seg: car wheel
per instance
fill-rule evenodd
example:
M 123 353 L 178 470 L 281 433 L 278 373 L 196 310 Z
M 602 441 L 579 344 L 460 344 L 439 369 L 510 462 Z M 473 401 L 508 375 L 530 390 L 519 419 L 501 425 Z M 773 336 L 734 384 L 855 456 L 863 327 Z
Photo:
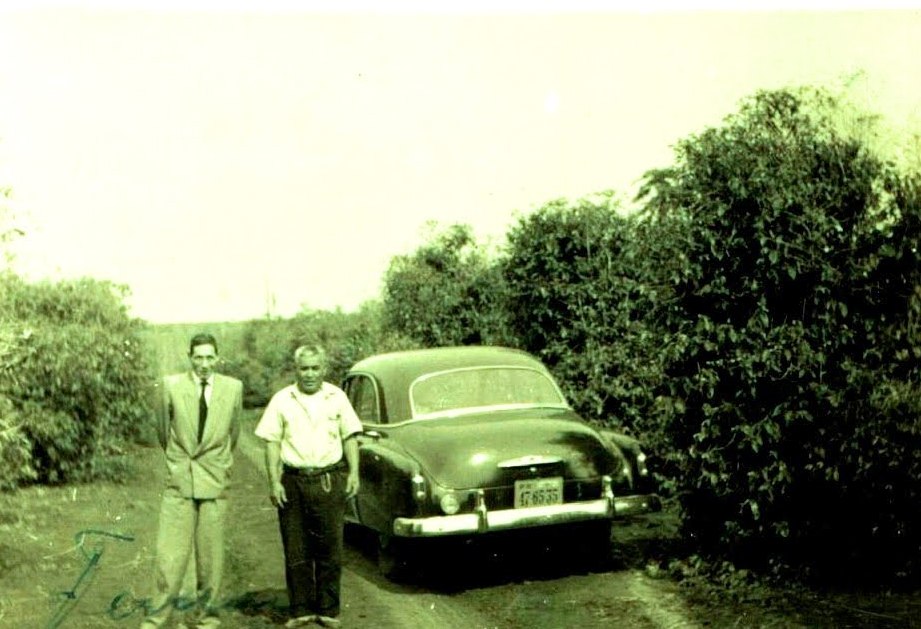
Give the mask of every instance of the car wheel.
M 410 560 L 408 544 L 405 540 L 381 532 L 378 538 L 377 560 L 379 572 L 388 579 L 394 581 L 401 581 L 406 579 L 410 571 Z

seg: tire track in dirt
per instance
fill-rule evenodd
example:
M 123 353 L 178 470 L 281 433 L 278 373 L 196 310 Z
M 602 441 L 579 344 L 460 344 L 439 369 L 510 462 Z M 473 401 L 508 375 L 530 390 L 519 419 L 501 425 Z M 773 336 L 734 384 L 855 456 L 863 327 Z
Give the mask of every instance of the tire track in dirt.
M 634 571 L 630 574 L 634 577 L 626 580 L 628 591 L 640 604 L 640 608 L 645 617 L 649 619 L 655 627 L 662 629 L 699 629 L 701 625 L 690 619 L 690 614 L 682 598 L 673 592 L 663 591 L 663 588 L 655 587 L 655 582 L 650 580 L 640 572 Z

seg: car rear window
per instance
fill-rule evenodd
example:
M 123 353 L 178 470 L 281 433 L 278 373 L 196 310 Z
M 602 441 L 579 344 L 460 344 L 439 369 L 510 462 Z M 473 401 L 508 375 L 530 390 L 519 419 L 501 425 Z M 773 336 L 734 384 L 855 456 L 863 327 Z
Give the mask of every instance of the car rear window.
M 484 367 L 459 369 L 431 374 L 419 378 L 409 388 L 414 417 L 445 413 L 455 413 L 489 407 L 566 406 L 566 402 L 553 380 L 544 373 L 529 368 L 513 367 Z

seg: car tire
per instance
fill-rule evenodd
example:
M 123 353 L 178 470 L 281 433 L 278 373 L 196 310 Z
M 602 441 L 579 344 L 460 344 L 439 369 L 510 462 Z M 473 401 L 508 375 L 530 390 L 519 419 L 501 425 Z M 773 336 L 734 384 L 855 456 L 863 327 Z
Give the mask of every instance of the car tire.
M 406 580 L 409 575 L 411 567 L 410 555 L 407 541 L 381 532 L 378 537 L 377 560 L 379 572 L 389 580 L 397 582 Z

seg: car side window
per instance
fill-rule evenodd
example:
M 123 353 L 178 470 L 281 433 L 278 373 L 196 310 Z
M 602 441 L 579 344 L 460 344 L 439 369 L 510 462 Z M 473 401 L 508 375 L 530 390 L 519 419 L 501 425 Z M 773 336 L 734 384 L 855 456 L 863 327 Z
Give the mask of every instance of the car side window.
M 347 390 L 349 398 L 353 408 L 361 421 L 369 423 L 380 423 L 380 414 L 376 388 L 373 381 L 369 376 L 357 375 L 351 378 L 347 384 Z

